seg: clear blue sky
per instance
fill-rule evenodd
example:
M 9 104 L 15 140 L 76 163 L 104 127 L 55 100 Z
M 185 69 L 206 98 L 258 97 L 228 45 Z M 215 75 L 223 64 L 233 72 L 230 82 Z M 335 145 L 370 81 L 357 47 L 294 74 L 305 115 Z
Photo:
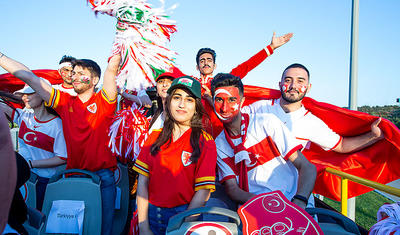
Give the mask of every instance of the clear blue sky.
M 228 72 L 238 64 L 244 61 L 269 43 L 274 30 L 279 35 L 292 31 L 295 35 L 290 42 L 277 50 L 274 54 L 242 80 L 247 84 L 276 88 L 283 69 L 291 63 L 299 62 L 310 68 L 312 88 L 309 97 L 340 106 L 348 106 L 348 85 L 350 53 L 350 40 L 351 0 L 322 1 L 318 0 L 281 0 L 277 1 L 261 0 L 244 1 L 234 0 L 165 0 L 167 7 L 179 4 L 170 17 L 177 21 L 178 32 L 173 35 L 169 47 L 179 53 L 176 62 L 183 72 L 198 76 L 195 66 L 195 55 L 200 47 L 211 47 L 217 51 L 217 72 Z M 98 62 L 104 71 L 115 31 L 115 19 L 106 15 L 95 16 L 84 0 L 39 0 L 35 1 L 17 0 L 0 0 L 0 51 L 22 62 L 32 69 L 56 69 L 60 58 L 65 54 L 81 58 L 89 58 Z M 400 0 L 360 0 L 358 106 L 367 105 L 393 105 L 400 96 L 400 81 L 396 72 L 400 61 L 397 57 L 400 52 L 399 38 L 400 34 Z M 152 0 L 153 6 L 160 6 L 160 1 Z M 0 73 L 6 72 L 0 68 Z

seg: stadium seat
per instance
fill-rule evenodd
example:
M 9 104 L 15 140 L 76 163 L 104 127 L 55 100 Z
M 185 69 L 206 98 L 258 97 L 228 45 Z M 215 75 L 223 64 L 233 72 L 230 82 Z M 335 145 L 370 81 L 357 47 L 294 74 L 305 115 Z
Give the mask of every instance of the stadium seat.
M 242 234 L 239 228 L 241 224 L 240 218 L 236 212 L 224 208 L 214 207 L 201 207 L 182 212 L 170 218 L 166 232 L 167 235 L 195 234 L 229 234 L 238 235 Z M 192 215 L 196 215 L 197 214 L 211 214 L 223 216 L 227 217 L 231 221 L 227 222 L 205 221 L 184 222 L 185 218 Z
M 20 187 L 20 191 L 24 200 L 28 207 L 36 208 L 36 185 L 38 177 L 36 174 L 31 171 L 29 180 L 22 186 Z
M 70 169 L 59 173 L 52 177 L 48 183 L 43 205 L 43 213 L 47 216 L 49 215 L 53 201 L 60 200 L 71 200 L 84 201 L 85 206 L 83 226 L 83 235 L 96 234 L 100 234 L 101 232 L 102 209 L 100 185 L 100 178 L 95 174 L 88 171 L 76 169 Z M 84 175 L 65 177 L 65 175 L 72 173 L 79 173 Z M 47 218 L 41 234 L 48 234 L 45 233 L 47 222 Z
M 311 215 L 318 215 L 318 224 L 325 235 L 357 235 L 361 234 L 355 222 L 341 214 L 327 209 L 319 208 L 306 208 L 306 211 Z M 330 219 L 328 220 L 321 219 L 325 217 Z
M 118 167 L 116 171 L 114 172 L 115 176 L 117 190 L 121 192 L 117 194 L 116 204 L 117 204 L 114 213 L 113 230 L 113 234 L 117 234 L 115 235 L 121 234 L 124 228 L 127 221 L 129 201 L 129 182 L 127 166 L 123 164 L 119 163 L 118 162 Z M 119 203 L 117 203 L 118 201 L 119 199 Z
M 205 207 L 216 207 L 225 208 L 234 211 L 238 210 L 237 209 L 237 204 L 229 198 L 229 197 L 226 193 L 223 185 L 217 181 L 216 184 L 216 189 L 215 191 L 211 193 L 210 198 L 206 203 Z M 209 213 L 203 215 L 203 219 L 207 221 L 222 221 L 220 222 L 228 221 L 228 217 Z
M 23 225 L 27 231 L 29 235 L 39 235 L 45 224 L 46 217 L 43 213 L 36 209 L 28 206 L 27 208 L 28 210 L 28 214 L 27 212 L 28 217 L 27 221 Z

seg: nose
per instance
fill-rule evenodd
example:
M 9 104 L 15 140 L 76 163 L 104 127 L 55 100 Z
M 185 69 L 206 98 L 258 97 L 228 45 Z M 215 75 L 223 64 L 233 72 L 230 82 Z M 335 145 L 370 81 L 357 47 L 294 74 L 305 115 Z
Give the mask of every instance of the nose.
M 228 110 L 228 106 L 226 102 L 223 102 L 223 105 L 221 107 L 222 110 L 220 110 L 224 113 L 226 113 Z
M 184 100 L 182 98 L 179 102 L 178 107 L 180 108 L 184 108 L 185 106 Z

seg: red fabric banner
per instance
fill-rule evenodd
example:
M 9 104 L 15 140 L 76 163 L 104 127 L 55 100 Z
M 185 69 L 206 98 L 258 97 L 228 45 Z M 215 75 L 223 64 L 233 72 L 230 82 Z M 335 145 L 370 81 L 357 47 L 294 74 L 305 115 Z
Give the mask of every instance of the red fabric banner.
M 369 147 L 353 153 L 347 154 L 343 154 L 332 151 L 325 151 L 315 144 L 311 144 L 310 148 L 303 151 L 303 153 L 317 168 L 318 174 L 314 190 L 314 193 L 320 194 L 334 200 L 340 201 L 341 184 L 340 178 L 329 173 L 325 172 L 325 168 L 330 167 L 360 177 L 384 184 L 400 178 L 400 131 L 393 123 L 383 118 L 379 126 L 384 131 L 385 139 L 380 141 Z M 347 137 L 359 135 L 369 131 L 371 125 L 378 117 L 373 116 L 365 113 L 350 110 L 325 103 L 316 101 L 306 96 L 303 100 L 303 106 L 326 123 L 330 128 L 343 137 Z M 253 86 L 245 86 L 245 106 L 258 100 L 269 99 L 276 99 L 280 97 L 280 91 L 272 89 Z M 211 106 L 206 104 L 207 111 L 210 116 L 212 124 L 214 138 L 222 131 L 222 124 L 215 115 Z M 354 197 L 373 190 L 372 189 L 353 182 L 349 182 L 349 197 Z
M 12 93 L 18 90 L 23 88 L 25 85 L 25 83 L 11 74 L 9 73 L 5 73 L 7 74 L 0 74 L 0 90 Z M 57 70 L 41 69 L 39 70 L 33 70 L 32 72 L 39 77 L 41 77 L 47 79 L 50 83 L 54 85 L 63 83 L 63 81 Z

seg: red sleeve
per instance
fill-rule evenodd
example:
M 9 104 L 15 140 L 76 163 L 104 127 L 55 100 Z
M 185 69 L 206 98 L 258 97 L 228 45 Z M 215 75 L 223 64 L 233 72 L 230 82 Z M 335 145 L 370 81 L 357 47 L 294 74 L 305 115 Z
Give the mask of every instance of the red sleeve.
M 197 163 L 195 179 L 195 191 L 202 189 L 210 189 L 212 192 L 215 191 L 216 166 L 217 156 L 216 145 L 212 137 L 208 133 L 203 133 L 203 143 L 201 146 L 202 151 Z
M 58 112 L 60 116 L 62 115 L 62 111 L 71 97 L 68 93 L 61 91 L 57 89 L 52 88 L 51 94 L 49 100 L 50 101 L 45 102 L 45 106 L 52 108 Z
M 253 56 L 233 69 L 230 73 L 235 76 L 239 77 L 242 79 L 252 70 L 265 60 L 268 56 L 272 54 L 273 52 L 272 48 L 268 44 L 267 48 L 263 49 Z

